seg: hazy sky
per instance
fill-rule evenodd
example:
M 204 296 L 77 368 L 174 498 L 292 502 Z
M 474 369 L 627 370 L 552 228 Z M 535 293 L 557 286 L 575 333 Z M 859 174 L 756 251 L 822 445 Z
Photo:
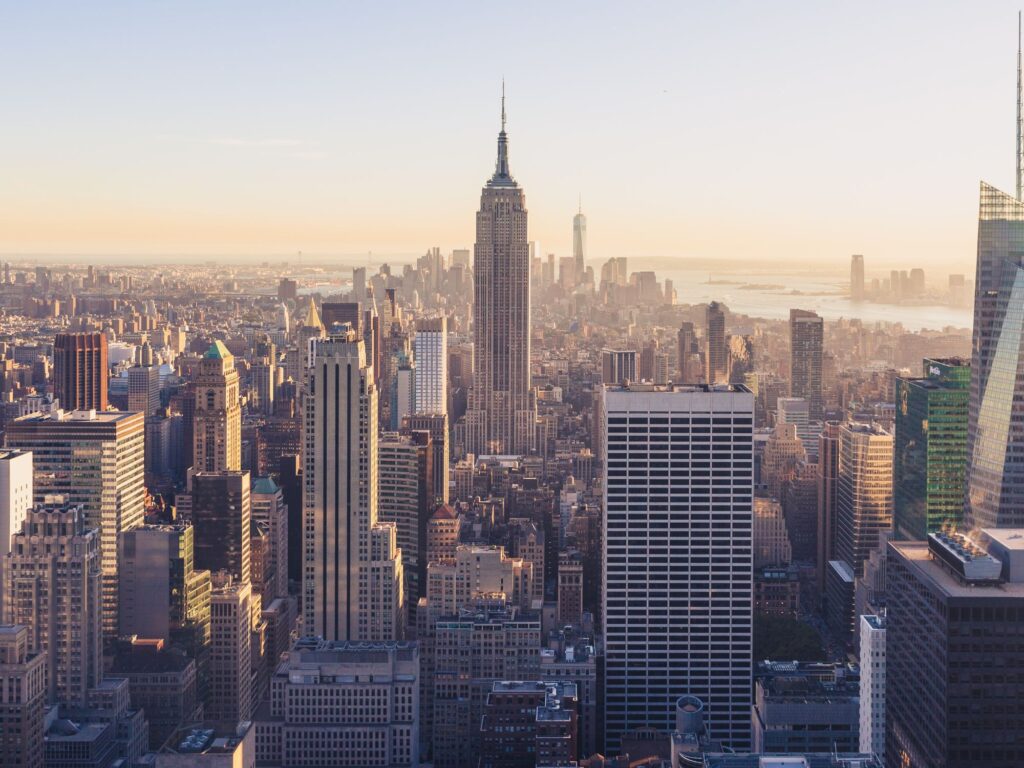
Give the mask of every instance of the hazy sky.
M 715 3 L 180 2 L 11 2 L 0 3 L 0 253 L 213 253 L 287 256 L 295 252 L 400 254 L 471 246 L 480 187 L 493 170 L 501 77 L 507 78 L 511 168 L 526 191 L 532 238 L 559 255 L 568 254 L 578 193 L 589 219 L 590 256 L 667 256 L 846 263 L 851 253 L 865 253 L 868 268 L 897 263 L 973 271 L 979 179 L 1013 191 L 1016 6 L 1007 2 Z

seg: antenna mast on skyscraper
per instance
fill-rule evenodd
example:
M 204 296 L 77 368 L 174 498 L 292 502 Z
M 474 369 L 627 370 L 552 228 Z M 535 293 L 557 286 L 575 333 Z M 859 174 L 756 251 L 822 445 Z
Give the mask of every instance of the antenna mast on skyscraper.
M 501 131 L 505 132 L 506 119 L 505 104 L 505 82 L 503 77 L 502 80 L 502 87 L 501 110 Z
M 1021 11 L 1018 15 L 1018 44 L 1017 67 L 1017 99 L 1016 134 L 1016 199 L 1021 202 L 1024 183 L 1024 127 L 1021 122 L 1024 117 L 1022 110 L 1022 77 L 1021 54 Z

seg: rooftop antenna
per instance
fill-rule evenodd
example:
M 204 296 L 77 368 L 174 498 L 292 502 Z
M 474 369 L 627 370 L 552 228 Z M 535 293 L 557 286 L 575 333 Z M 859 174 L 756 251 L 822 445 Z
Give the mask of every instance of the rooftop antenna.
M 1024 193 L 1024 126 L 1021 121 L 1024 117 L 1024 104 L 1022 104 L 1022 73 L 1021 50 L 1021 12 L 1018 11 L 1018 42 L 1017 65 L 1017 103 L 1016 136 L 1016 199 L 1022 202 L 1022 193 Z
M 578 213 L 582 215 L 582 210 L 581 193 L 579 193 L 578 196 Z
M 506 117 L 505 106 L 505 82 L 503 77 L 502 80 L 502 88 L 501 111 L 501 131 L 505 132 Z M 1019 54 L 1018 57 L 1018 72 L 1020 68 L 1019 65 Z M 1020 92 L 1020 88 L 1018 87 L 1018 93 Z M 1018 85 L 1019 87 L 1019 77 L 1018 79 Z M 1020 111 L 1018 108 L 1018 114 Z

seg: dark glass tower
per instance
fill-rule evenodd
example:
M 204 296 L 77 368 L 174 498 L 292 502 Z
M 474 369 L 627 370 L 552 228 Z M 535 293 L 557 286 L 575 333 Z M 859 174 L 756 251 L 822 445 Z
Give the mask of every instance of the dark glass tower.
M 981 183 L 968 438 L 967 523 L 977 527 L 1024 527 L 1024 463 L 1019 459 L 1024 453 L 1024 352 L 1024 204 L 987 184 Z
M 823 326 L 822 318 L 811 310 L 790 309 L 791 364 L 790 369 L 790 389 L 792 397 L 801 397 L 807 400 L 809 407 L 809 416 L 811 420 L 821 420 L 823 410 L 822 385 Z
M 957 358 L 945 360 L 924 360 L 924 378 L 898 378 L 895 428 L 894 485 L 895 496 L 894 523 L 898 538 L 922 541 L 929 533 L 941 530 L 945 524 L 957 525 L 962 521 L 967 436 L 970 368 L 966 361 Z

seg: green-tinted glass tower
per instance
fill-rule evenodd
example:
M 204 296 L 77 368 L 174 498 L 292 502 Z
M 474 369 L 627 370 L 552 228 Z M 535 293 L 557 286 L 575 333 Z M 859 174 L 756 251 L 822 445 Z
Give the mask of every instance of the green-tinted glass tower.
M 967 362 L 958 358 L 924 360 L 924 376 L 920 378 L 899 378 L 897 384 L 897 397 L 894 468 L 895 490 L 894 524 L 897 538 L 908 540 L 925 540 L 928 533 L 939 530 L 946 524 L 959 524 L 963 517 L 971 369 Z

